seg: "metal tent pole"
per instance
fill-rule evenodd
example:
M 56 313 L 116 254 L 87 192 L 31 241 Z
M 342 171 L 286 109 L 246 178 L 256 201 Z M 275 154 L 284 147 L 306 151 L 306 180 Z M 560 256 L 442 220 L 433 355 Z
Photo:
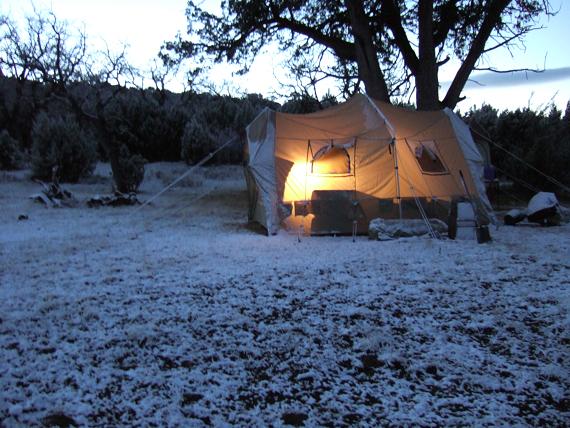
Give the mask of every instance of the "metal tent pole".
M 357 219 L 358 213 L 358 206 L 359 202 L 357 199 L 357 184 L 356 179 L 357 181 L 356 172 L 356 148 L 357 140 L 355 137 L 353 147 L 353 164 L 352 171 L 354 179 L 353 182 L 354 186 L 353 193 L 352 207 L 353 211 L 352 238 L 352 242 L 356 242 L 356 238 L 358 223 Z
M 391 145 L 393 150 L 394 162 L 395 173 L 397 190 L 397 197 L 399 208 L 400 221 L 403 217 L 402 212 L 399 178 L 398 171 L 398 163 L 396 147 L 396 133 L 394 128 L 387 118 L 374 101 L 366 94 L 364 95 L 369 103 L 383 121 L 392 139 Z
M 391 143 L 392 147 L 392 151 L 394 160 L 394 166 L 396 182 L 396 194 L 398 203 L 399 211 L 399 218 L 401 221 L 403 217 L 402 210 L 401 198 L 400 187 L 400 183 L 399 172 L 398 159 L 396 145 L 396 141 L 394 138 Z

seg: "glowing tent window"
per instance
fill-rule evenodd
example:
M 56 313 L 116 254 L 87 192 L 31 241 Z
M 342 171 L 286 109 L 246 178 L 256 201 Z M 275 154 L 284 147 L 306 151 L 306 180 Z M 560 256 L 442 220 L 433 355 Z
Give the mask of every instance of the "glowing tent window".
M 311 162 L 311 174 L 322 176 L 345 176 L 351 174 L 351 166 L 350 157 L 348 151 L 343 147 L 335 146 L 330 144 L 320 148 L 318 151 L 313 154 Z
M 430 174 L 446 174 L 448 171 L 444 164 L 438 149 L 436 145 L 435 141 L 427 140 L 429 141 L 407 141 L 408 146 L 415 158 L 423 173 Z

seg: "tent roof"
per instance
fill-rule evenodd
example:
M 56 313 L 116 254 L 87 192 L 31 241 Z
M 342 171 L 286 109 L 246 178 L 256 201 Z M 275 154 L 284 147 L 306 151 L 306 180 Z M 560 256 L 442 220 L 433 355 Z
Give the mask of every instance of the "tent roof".
M 357 94 L 346 102 L 317 112 L 306 114 L 295 114 L 276 112 L 277 132 L 276 138 L 297 139 L 301 140 L 342 138 L 356 136 L 361 136 L 374 133 L 376 138 L 383 138 L 390 139 L 394 137 L 400 139 L 415 137 L 421 139 L 421 134 L 447 118 L 445 111 L 416 111 L 394 106 L 390 104 L 372 99 L 365 95 Z M 449 136 L 443 134 L 443 139 Z M 453 136 L 451 131 L 449 138 Z

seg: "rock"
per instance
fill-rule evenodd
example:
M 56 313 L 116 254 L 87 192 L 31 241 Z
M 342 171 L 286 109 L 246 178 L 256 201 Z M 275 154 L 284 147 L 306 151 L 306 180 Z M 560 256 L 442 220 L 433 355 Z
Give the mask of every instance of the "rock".
M 559 205 L 558 201 L 554 193 L 544 192 L 539 192 L 530 199 L 528 204 L 527 211 L 528 215 L 530 216 L 540 211 L 548 208 L 555 207 Z
M 386 240 L 404 237 L 421 236 L 429 233 L 427 226 L 423 220 L 418 219 L 387 220 L 379 218 L 371 220 L 369 227 L 369 235 L 370 239 L 381 240 Z M 434 231 L 439 234 L 446 233 L 447 231 L 447 225 L 442 221 L 438 219 L 429 219 L 430 223 Z
M 540 224 L 544 226 L 559 226 L 561 223 L 561 217 L 557 207 L 551 207 L 536 212 L 532 215 L 528 215 L 528 220 L 531 222 Z
M 512 209 L 505 214 L 504 219 L 504 224 L 507 225 L 514 225 L 522 221 L 526 218 L 526 210 Z
M 527 210 L 528 216 L 528 221 L 540 224 L 546 226 L 551 226 L 560 225 L 561 219 L 560 207 L 557 199 L 554 193 L 543 192 L 539 192 L 530 199 Z

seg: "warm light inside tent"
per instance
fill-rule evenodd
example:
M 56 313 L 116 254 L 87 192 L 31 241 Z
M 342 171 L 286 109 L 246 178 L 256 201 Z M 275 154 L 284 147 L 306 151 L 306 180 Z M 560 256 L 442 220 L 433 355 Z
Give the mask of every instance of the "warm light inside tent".
M 308 190 L 309 181 L 314 185 L 314 180 L 309 180 L 309 176 L 311 168 L 310 164 L 303 161 L 294 163 L 289 173 L 285 183 L 284 189 L 283 202 L 290 202 L 310 199 L 312 190 Z M 310 177 L 315 178 L 321 179 L 321 177 Z
M 347 150 L 345 148 L 331 145 L 327 145 L 318 150 L 313 156 L 311 164 L 311 174 L 316 175 L 323 175 L 327 176 L 332 175 L 347 175 L 351 173 L 350 157 Z
M 286 179 L 284 188 L 283 201 L 288 202 L 310 200 L 312 195 L 315 190 L 354 190 L 354 176 L 347 174 L 318 174 L 312 173 L 313 163 L 303 161 L 294 163 Z M 326 169 L 326 164 L 321 164 L 321 171 Z
M 320 140 L 312 140 L 307 142 L 306 157 L 296 160 L 290 170 L 285 182 L 283 198 L 284 202 L 311 200 L 314 191 L 355 190 L 354 162 L 355 152 L 355 139 L 351 138 Z

